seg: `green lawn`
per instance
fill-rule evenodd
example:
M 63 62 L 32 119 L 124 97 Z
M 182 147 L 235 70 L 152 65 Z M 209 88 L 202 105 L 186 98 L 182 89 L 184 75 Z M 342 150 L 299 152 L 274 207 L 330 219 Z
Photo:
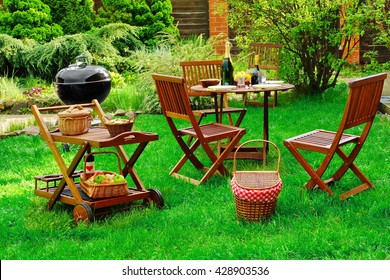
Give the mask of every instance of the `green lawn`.
M 390 120 L 385 117 L 377 117 L 367 140 L 356 162 L 375 185 L 376 189 L 366 191 L 345 201 L 341 201 L 319 190 L 311 192 L 301 189 L 309 177 L 284 146 L 282 140 L 316 128 L 335 130 L 341 117 L 346 98 L 346 86 L 325 93 L 324 98 L 309 98 L 290 93 L 280 94 L 279 107 L 270 110 L 270 140 L 277 144 L 282 153 L 281 174 L 284 186 L 278 200 L 276 213 L 268 223 L 248 223 L 236 220 L 234 200 L 228 178 L 215 176 L 206 184 L 197 187 L 169 176 L 169 171 L 182 155 L 162 115 L 139 115 L 134 129 L 159 133 L 159 139 L 148 146 L 136 166 L 140 177 L 148 188 L 152 187 L 161 190 L 165 200 L 165 207 L 161 212 L 153 207 L 117 213 L 98 219 L 91 225 L 73 225 L 73 207 L 58 203 L 51 212 L 44 210 L 48 200 L 34 195 L 34 176 L 59 172 L 52 156 L 44 141 L 38 137 L 25 136 L 11 137 L 0 140 L 2 163 L 0 167 L 0 257 L 4 260 L 63 260 L 67 259 L 116 260 L 221 260 L 232 259 L 253 260 L 257 259 L 272 260 L 345 260 L 377 260 L 390 259 L 390 204 L 390 194 L 388 190 L 390 183 Z M 262 138 L 262 108 L 248 107 L 248 112 L 242 124 L 247 130 L 244 140 Z M 332 188 L 337 195 L 359 182 L 348 172 L 345 177 Z M 97 159 L 97 164 L 111 166 L 110 159 Z M 69 162 L 76 150 L 63 155 Z M 230 160 L 226 165 L 231 169 L 233 164 Z M 210 116 L 207 120 L 215 120 Z

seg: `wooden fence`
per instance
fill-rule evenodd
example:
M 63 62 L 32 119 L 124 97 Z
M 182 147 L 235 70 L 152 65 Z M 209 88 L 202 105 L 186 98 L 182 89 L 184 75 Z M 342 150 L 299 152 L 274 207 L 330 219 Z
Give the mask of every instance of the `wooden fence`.
M 207 36 L 209 36 L 209 5 L 208 0 L 196 0 L 192 1 L 184 0 L 171 0 L 172 5 L 173 9 L 172 14 L 175 23 L 178 27 L 182 36 L 205 34 Z

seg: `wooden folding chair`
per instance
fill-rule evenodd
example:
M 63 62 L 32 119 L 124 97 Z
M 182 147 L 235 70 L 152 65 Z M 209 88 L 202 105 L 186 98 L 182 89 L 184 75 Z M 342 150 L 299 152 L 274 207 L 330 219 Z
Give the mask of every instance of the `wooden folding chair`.
M 203 61 L 184 61 L 180 63 L 180 64 L 185 82 L 186 89 L 189 96 L 196 96 L 197 94 L 192 92 L 191 87 L 195 85 L 199 85 L 201 79 L 207 79 L 214 78 L 221 79 L 221 68 L 222 60 L 205 60 Z M 224 98 L 224 104 L 226 106 L 222 109 L 222 113 L 227 115 L 229 124 L 234 126 L 239 127 L 246 113 L 246 108 L 237 108 L 229 107 L 227 95 L 225 93 Z M 200 123 L 203 117 L 212 114 L 216 114 L 215 109 L 203 109 L 201 110 L 195 110 L 193 111 L 201 113 L 200 117 L 198 121 Z M 237 113 L 239 114 L 234 124 L 231 116 L 232 113 Z
M 277 44 L 250 43 L 250 52 L 248 64 L 248 69 L 254 69 L 255 65 L 254 61 L 255 55 L 259 55 L 259 66 L 261 70 L 273 71 L 275 76 L 275 80 L 278 80 L 280 60 L 280 52 L 283 45 Z M 248 104 L 258 106 L 263 106 L 263 103 L 255 101 L 247 101 L 247 95 L 245 94 L 243 98 L 244 105 Z M 267 105 L 270 107 L 277 107 L 277 97 L 278 91 L 274 91 L 270 94 L 273 98 L 273 102 Z
M 184 153 L 184 155 L 170 172 L 172 176 L 189 180 L 193 184 L 198 185 L 205 182 L 213 175 L 217 172 L 226 176 L 230 174 L 223 164 L 224 161 L 246 132 L 245 129 L 227 125 L 216 122 L 200 125 L 195 115 L 199 115 L 202 113 L 192 111 L 186 89 L 184 79 L 180 77 L 169 76 L 157 74 L 152 74 L 160 101 L 163 113 L 174 136 Z M 178 173 L 188 160 L 199 170 L 205 170 L 206 172 L 203 177 L 199 180 Z M 210 146 L 210 142 L 218 141 L 224 139 L 231 139 L 225 150 L 220 154 L 214 152 Z M 195 151 L 201 145 L 212 163 L 211 167 L 207 168 L 195 155 Z M 195 138 L 194 142 L 189 148 L 183 139 L 186 135 Z M 178 129 L 178 120 L 189 122 L 191 127 Z
M 356 165 L 354 161 L 359 153 L 368 135 L 377 111 L 383 87 L 387 74 L 379 74 L 368 77 L 352 81 L 349 85 L 350 89 L 348 98 L 342 119 L 337 132 L 321 130 L 316 130 L 285 140 L 284 144 L 311 177 L 305 187 L 311 189 L 317 187 L 333 196 L 333 191 L 328 187 L 335 181 L 339 181 L 349 168 L 354 173 L 363 184 L 356 187 L 340 195 L 340 199 L 343 200 L 374 186 Z M 313 168 L 298 150 L 298 149 L 325 154 L 325 158 L 316 170 Z M 343 162 L 336 172 L 327 180 L 322 179 L 323 176 L 335 154 L 339 156 Z M 358 126 L 361 128 L 359 135 L 346 134 L 345 131 Z M 349 143 L 353 148 L 348 154 L 340 148 Z

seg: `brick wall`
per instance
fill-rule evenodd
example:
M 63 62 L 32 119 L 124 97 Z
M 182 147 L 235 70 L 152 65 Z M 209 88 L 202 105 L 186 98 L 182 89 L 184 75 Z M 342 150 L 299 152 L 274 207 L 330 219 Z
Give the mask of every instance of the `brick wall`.
M 228 6 L 226 0 L 209 0 L 209 35 L 212 36 L 223 34 L 223 37 L 220 43 L 217 47 L 217 52 L 221 54 L 224 53 L 224 42 L 228 35 L 229 27 L 228 29 L 227 17 L 226 15 Z
M 349 55 L 347 59 L 348 63 L 353 64 L 359 65 L 360 63 L 360 43 L 358 42 L 357 41 L 356 45 Z M 357 40 L 356 38 L 355 41 Z

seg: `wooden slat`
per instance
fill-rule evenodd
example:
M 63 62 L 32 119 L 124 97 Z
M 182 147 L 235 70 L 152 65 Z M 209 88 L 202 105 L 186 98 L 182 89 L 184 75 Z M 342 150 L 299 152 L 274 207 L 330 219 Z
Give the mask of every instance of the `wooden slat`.
M 185 0 L 172 0 L 172 11 L 171 15 L 174 17 L 174 24 L 177 24 L 179 29 L 182 36 L 186 36 L 196 34 L 204 34 L 209 37 L 209 8 L 208 1 L 206 0 L 189 1 Z

